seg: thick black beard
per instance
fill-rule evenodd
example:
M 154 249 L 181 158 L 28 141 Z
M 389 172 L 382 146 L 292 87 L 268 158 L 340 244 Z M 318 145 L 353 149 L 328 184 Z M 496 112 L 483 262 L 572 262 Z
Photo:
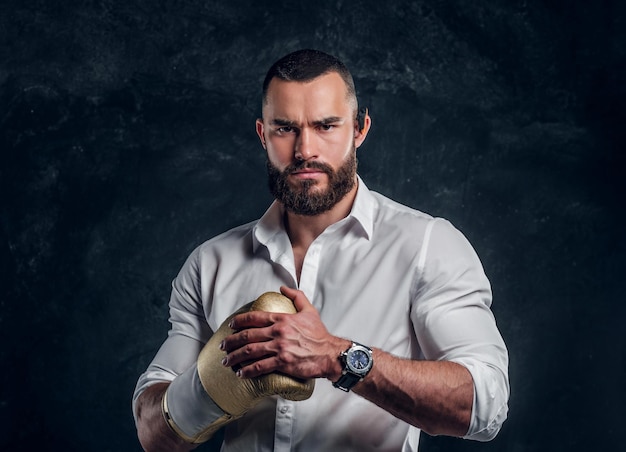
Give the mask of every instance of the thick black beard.
M 282 172 L 267 160 L 268 184 L 271 193 L 275 199 L 282 203 L 287 211 L 299 215 L 312 216 L 327 212 L 346 196 L 355 185 L 357 165 L 356 150 L 354 149 L 344 163 L 335 171 L 329 165 L 314 161 L 310 162 L 300 161 L 290 165 Z M 293 188 L 287 180 L 289 175 L 295 171 L 310 168 L 318 169 L 326 173 L 329 181 L 328 188 L 322 192 L 315 191 L 310 194 L 311 188 L 318 183 L 313 180 L 306 180 L 301 182 L 300 188 Z

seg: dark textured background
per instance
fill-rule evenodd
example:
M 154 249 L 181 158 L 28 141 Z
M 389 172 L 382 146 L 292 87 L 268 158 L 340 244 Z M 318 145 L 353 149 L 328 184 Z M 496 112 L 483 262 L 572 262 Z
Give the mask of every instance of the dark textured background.
M 95 0 L 78 2 L 0 0 L 0 8 L 0 450 L 81 451 L 138 451 L 129 403 L 137 379 L 166 335 L 169 285 L 189 252 L 204 239 L 262 214 L 270 200 L 265 188 L 264 156 L 254 132 L 261 80 L 270 64 L 285 53 L 304 47 L 320 48 L 344 59 L 354 74 L 361 103 L 370 107 L 374 127 L 360 153 L 360 173 L 371 188 L 431 214 L 448 218 L 466 234 L 479 253 L 494 287 L 494 310 L 511 354 L 510 416 L 497 440 L 488 444 L 424 436 L 421 451 L 558 451 L 618 450 L 626 420 L 624 341 L 626 276 L 625 199 L 626 3 L 618 1 L 493 0 L 477 2 L 436 0 L 408 1 L 262 2 Z

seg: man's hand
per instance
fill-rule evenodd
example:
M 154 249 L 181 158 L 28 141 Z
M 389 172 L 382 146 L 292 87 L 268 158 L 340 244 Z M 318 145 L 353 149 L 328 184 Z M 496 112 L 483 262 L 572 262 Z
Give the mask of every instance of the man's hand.
M 341 376 L 341 366 L 338 357 L 341 351 L 349 347 L 350 341 L 332 336 L 323 324 L 317 311 L 301 291 L 282 286 L 281 293 L 293 301 L 298 313 L 289 314 L 252 311 L 235 316 L 230 325 L 236 332 L 223 340 L 221 348 L 227 352 L 227 356 L 223 364 L 235 368 L 240 377 L 249 378 L 273 372 L 280 372 L 298 378 L 327 378 L 334 382 Z

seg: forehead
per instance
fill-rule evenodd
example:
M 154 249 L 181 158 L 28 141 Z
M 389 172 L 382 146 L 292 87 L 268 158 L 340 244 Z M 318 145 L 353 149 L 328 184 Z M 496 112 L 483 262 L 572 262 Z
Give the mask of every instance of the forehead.
M 290 116 L 290 112 L 296 115 L 303 110 L 325 110 L 345 110 L 349 112 L 355 108 L 355 103 L 352 97 L 348 93 L 348 88 L 339 74 L 331 72 L 306 82 L 287 81 L 276 78 L 272 79 L 268 87 L 266 98 L 263 108 L 263 114 Z

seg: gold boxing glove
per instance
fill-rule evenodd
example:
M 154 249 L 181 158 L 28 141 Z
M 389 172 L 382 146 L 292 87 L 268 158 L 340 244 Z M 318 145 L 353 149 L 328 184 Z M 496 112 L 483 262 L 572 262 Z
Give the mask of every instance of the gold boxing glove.
M 304 380 L 277 373 L 272 373 L 249 379 L 239 378 L 233 369 L 222 364 L 222 360 L 227 354 L 218 347 L 222 340 L 234 332 L 228 325 L 233 316 L 250 311 L 259 311 L 289 313 L 297 313 L 291 300 L 279 293 L 266 292 L 253 302 L 247 304 L 227 318 L 210 339 L 200 353 L 197 362 L 197 373 L 192 376 L 198 377 L 202 388 L 206 394 L 199 394 L 200 399 L 208 395 L 211 402 L 223 412 L 222 416 L 218 417 L 199 431 L 191 434 L 182 431 L 176 422 L 176 416 L 168 410 L 168 397 L 172 384 L 163 398 L 163 411 L 166 419 L 174 431 L 188 442 L 199 443 L 207 441 L 219 428 L 239 418 L 265 397 L 276 395 L 290 400 L 297 401 L 308 399 L 312 395 L 314 387 L 314 379 Z

